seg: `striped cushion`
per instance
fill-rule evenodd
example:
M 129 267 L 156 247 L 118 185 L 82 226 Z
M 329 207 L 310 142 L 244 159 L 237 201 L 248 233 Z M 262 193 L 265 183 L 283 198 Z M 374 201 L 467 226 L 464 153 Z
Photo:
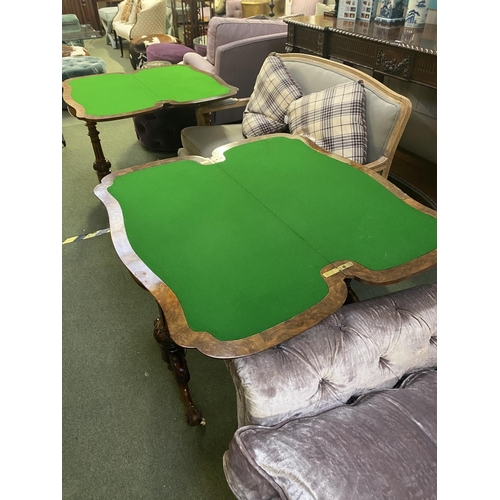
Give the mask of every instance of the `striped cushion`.
M 367 135 L 365 115 L 365 90 L 363 80 L 338 85 L 319 92 L 307 95 L 292 102 L 288 110 L 289 128 L 291 133 L 307 137 L 320 147 L 328 151 L 362 164 L 366 162 L 367 152 Z
M 272 54 L 265 60 L 257 77 L 253 92 L 245 109 L 242 122 L 242 132 L 245 137 L 253 137 L 285 131 L 287 125 L 285 119 L 287 109 L 292 102 L 304 94 L 289 74 L 282 61 L 277 55 Z

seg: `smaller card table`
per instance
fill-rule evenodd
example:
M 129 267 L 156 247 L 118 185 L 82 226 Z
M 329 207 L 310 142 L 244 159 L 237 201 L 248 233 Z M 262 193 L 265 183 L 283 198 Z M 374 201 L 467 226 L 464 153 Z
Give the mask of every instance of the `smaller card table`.
M 195 348 L 211 357 L 230 358 L 248 355 L 273 347 L 313 326 L 343 305 L 348 295 L 346 280 L 354 279 L 371 284 L 390 284 L 408 278 L 436 264 L 437 250 L 436 212 L 414 201 L 385 179 L 363 167 L 320 150 L 307 140 L 285 133 L 251 139 L 217 149 L 212 158 L 190 157 L 155 162 L 122 170 L 105 177 L 94 191 L 108 209 L 112 239 L 118 255 L 138 282 L 152 294 L 159 306 L 160 315 L 155 328 L 155 336 L 169 364 L 181 366 L 179 380 L 188 410 L 188 421 L 194 425 L 201 422 L 201 416 L 188 397 L 185 362 L 182 347 Z
M 110 173 L 111 163 L 104 157 L 96 126 L 97 122 L 129 118 L 154 111 L 167 105 L 176 106 L 198 104 L 231 97 L 237 93 L 238 89 L 226 83 L 218 77 L 183 65 L 172 65 L 143 69 L 129 74 L 117 73 L 108 73 L 67 79 L 63 83 L 63 99 L 67 103 L 69 112 L 77 118 L 85 121 L 95 154 L 94 170 L 96 170 L 99 181 Z

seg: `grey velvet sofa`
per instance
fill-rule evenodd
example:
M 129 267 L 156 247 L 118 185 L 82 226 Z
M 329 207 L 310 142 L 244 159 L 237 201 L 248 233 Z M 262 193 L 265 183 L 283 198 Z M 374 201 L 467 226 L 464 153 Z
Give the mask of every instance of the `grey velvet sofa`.
M 227 361 L 237 392 L 238 428 L 224 457 L 223 466 L 229 486 L 238 499 L 259 500 L 271 499 L 378 500 L 435 499 L 437 487 L 436 388 L 437 382 L 437 285 L 423 285 L 380 297 L 347 305 L 308 331 L 276 347 L 254 355 Z

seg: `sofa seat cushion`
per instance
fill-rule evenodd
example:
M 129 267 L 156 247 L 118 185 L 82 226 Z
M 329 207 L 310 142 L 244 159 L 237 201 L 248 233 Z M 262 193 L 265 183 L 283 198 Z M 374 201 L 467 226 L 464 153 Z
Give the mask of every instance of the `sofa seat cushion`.
M 113 23 L 113 28 L 115 31 L 117 36 L 127 40 L 130 40 L 130 34 L 133 27 L 133 26 L 134 25 L 125 23 L 118 21 L 115 20 Z
M 406 498 L 419 498 L 429 500 L 436 498 L 437 466 L 437 403 L 436 399 L 437 371 L 427 370 L 412 374 L 402 383 L 400 388 L 377 391 L 362 396 L 352 404 L 338 407 L 314 416 L 295 419 L 273 427 L 247 426 L 238 429 L 224 457 L 224 470 L 229 486 L 238 498 L 261 500 L 265 498 L 358 500 L 371 499 L 400 500 Z
M 241 124 L 226 124 L 228 125 L 198 126 L 187 127 L 181 131 L 181 141 L 183 146 L 190 154 L 210 158 L 214 150 L 221 146 L 225 146 L 233 142 L 244 140 L 241 130 Z
M 245 137 L 255 137 L 284 131 L 287 127 L 286 114 L 291 103 L 303 95 L 302 91 L 289 74 L 282 61 L 276 54 L 271 54 L 265 60 L 257 77 L 254 89 L 243 115 L 242 126 L 242 132 Z
M 363 81 L 359 80 L 341 84 L 305 96 L 292 102 L 288 110 L 289 128 L 291 133 L 307 137 L 320 147 L 327 151 L 362 164 L 366 163 L 367 151 L 367 130 L 365 114 L 365 89 Z

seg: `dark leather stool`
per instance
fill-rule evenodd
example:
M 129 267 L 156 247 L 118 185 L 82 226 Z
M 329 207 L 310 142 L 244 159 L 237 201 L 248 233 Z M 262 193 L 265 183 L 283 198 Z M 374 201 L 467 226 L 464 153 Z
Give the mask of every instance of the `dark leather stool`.
M 196 125 L 196 119 L 195 115 L 196 105 L 187 105 L 185 106 L 168 106 L 160 109 L 154 112 L 138 116 L 133 118 L 137 138 L 142 145 L 147 148 L 155 151 L 168 152 L 175 152 L 182 146 L 180 134 L 183 128 Z
M 180 134 L 183 128 L 196 125 L 195 105 L 186 105 L 184 106 L 168 106 L 154 112 L 138 116 L 133 118 L 137 138 L 143 146 L 154 151 L 167 152 L 175 152 L 182 146 Z M 168 43 L 162 43 L 147 44 L 146 50 L 147 62 L 142 64 L 151 64 L 164 62 L 174 64 L 181 62 L 186 52 L 194 52 L 194 50 L 182 44 Z
M 129 45 L 129 55 L 131 64 L 134 70 L 142 68 L 144 63 L 147 61 L 146 50 L 148 46 L 155 44 L 179 44 L 181 43 L 179 39 L 173 36 L 165 34 L 155 34 L 153 35 L 145 35 L 138 37 L 132 39 Z

